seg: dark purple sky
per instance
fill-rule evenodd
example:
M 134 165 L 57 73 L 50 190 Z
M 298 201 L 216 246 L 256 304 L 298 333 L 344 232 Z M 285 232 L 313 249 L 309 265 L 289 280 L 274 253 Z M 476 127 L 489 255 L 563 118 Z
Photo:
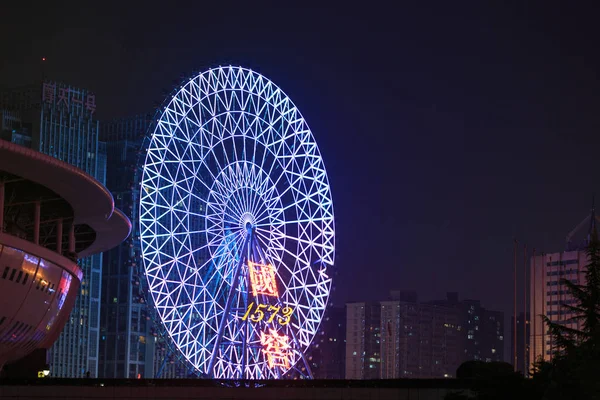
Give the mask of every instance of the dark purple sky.
M 92 9 L 80 8 L 88 2 L 45 2 L 41 8 L 0 9 L 0 84 L 29 83 L 40 77 L 40 57 L 48 57 L 46 75 L 96 91 L 99 117 L 125 116 L 150 111 L 185 75 L 217 65 L 241 64 L 264 74 L 286 91 L 307 119 L 320 146 L 329 173 L 337 219 L 339 266 L 334 302 L 385 298 L 391 288 L 417 289 L 422 299 L 442 298 L 446 291 L 459 291 L 462 297 L 481 299 L 485 306 L 510 312 L 512 301 L 512 237 L 546 251 L 563 250 L 565 235 L 587 215 L 593 191 L 600 194 L 600 182 L 597 178 L 600 125 L 599 35 L 597 8 L 574 8 L 581 2 L 513 2 L 440 2 L 392 8 L 373 2 L 358 2 L 359 8 L 348 7 L 353 2 L 296 2 L 294 7 L 281 2 L 207 2 L 145 1 L 133 6 L 130 1 L 100 2 Z

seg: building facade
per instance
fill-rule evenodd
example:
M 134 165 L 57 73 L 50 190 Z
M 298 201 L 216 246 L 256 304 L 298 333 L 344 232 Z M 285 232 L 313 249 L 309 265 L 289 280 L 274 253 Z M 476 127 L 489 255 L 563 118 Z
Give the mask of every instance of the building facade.
M 461 326 L 463 333 L 466 337 L 464 341 L 464 352 L 461 362 L 472 360 L 488 362 L 498 362 L 503 361 L 504 355 L 504 313 L 502 312 L 489 310 L 481 306 L 480 301 L 476 300 L 463 300 L 459 306 L 461 313 Z
M 430 304 L 394 301 L 381 302 L 381 349 L 381 379 L 410 378 L 444 378 L 453 377 L 459 364 L 459 348 L 460 338 L 458 330 L 458 313 L 452 308 Z
M 32 148 L 32 141 L 31 124 L 27 124 L 23 122 L 20 112 L 16 110 L 6 110 L 0 109 L 0 139 L 15 143 L 27 148 Z
M 140 184 L 138 172 L 138 164 L 144 140 L 152 124 L 153 115 L 145 114 L 110 121 L 102 124 L 101 139 L 107 144 L 107 187 L 112 193 L 115 200 L 115 205 L 125 212 L 132 222 L 132 235 L 119 246 L 104 254 L 100 347 L 99 376 L 105 378 L 184 378 L 188 376 L 187 368 L 171 350 L 154 325 L 143 288 L 143 279 L 140 253 L 138 209 Z
M 348 303 L 346 306 L 346 354 L 345 379 L 379 379 L 380 375 L 380 366 L 381 360 L 380 347 L 381 307 L 379 303 L 362 303 Z
M 530 330 L 530 352 L 529 363 L 531 368 L 533 363 L 539 359 L 550 360 L 553 354 L 557 349 L 556 344 L 550 336 L 548 328 L 544 323 L 541 316 L 545 315 L 553 322 L 577 329 L 581 328 L 579 320 L 572 319 L 575 315 L 560 305 L 564 304 L 575 305 L 576 301 L 567 288 L 560 280 L 564 278 L 578 284 L 585 284 L 585 272 L 588 259 L 585 249 L 581 249 L 540 255 L 531 258 L 530 268 L 531 272 L 530 311 L 532 316 Z
M 596 216 L 594 203 L 590 213 L 567 237 L 566 251 L 534 256 L 530 258 L 530 288 L 529 307 L 531 315 L 529 341 L 529 371 L 539 359 L 550 361 L 554 352 L 558 350 L 556 342 L 552 339 L 547 326 L 541 318 L 546 315 L 550 321 L 578 330 L 582 329 L 582 323 L 571 310 L 562 305 L 576 305 L 577 301 L 562 281 L 564 279 L 580 285 L 586 285 L 586 274 L 588 261 L 587 248 L 593 232 L 597 232 L 597 223 L 600 219 Z M 583 238 L 576 239 L 578 233 L 583 234 Z M 586 233 L 583 229 L 587 223 L 589 227 Z
M 460 353 L 459 363 L 474 360 L 488 362 L 500 362 L 504 360 L 505 327 L 504 324 L 504 313 L 499 311 L 490 310 L 483 307 L 479 300 L 474 300 L 468 299 L 460 300 L 457 292 L 449 292 L 445 300 L 437 300 L 430 303 L 453 308 L 457 310 L 458 314 L 458 323 Z
M 139 223 L 136 217 L 139 185 L 136 172 L 140 148 L 151 120 L 148 116 L 142 115 L 108 122 L 102 125 L 101 137 L 107 144 L 107 187 L 112 193 L 115 200 L 115 205 L 125 212 L 132 222 L 132 234 L 128 240 L 104 255 L 102 282 L 103 289 L 101 299 L 101 328 L 99 356 L 99 378 L 153 378 L 152 354 L 154 337 L 150 333 L 150 322 L 137 270 L 140 255 L 139 251 Z
M 57 82 L 45 81 L 38 84 L 4 91 L 0 96 L 0 104 L 3 109 L 18 112 L 22 127 L 31 130 L 31 148 L 61 160 L 81 169 L 104 185 L 106 178 L 106 157 L 103 153 L 103 145 L 98 141 L 99 124 L 95 117 L 96 105 L 95 95 L 87 90 Z M 97 254 L 78 261 L 84 274 L 77 298 L 69 319 L 62 333 L 50 351 L 49 357 L 53 375 L 57 377 L 97 377 L 102 254 Z M 17 142 L 19 138 L 13 132 L 11 141 Z M 21 143 L 27 145 L 29 141 Z
M 460 338 L 458 312 L 455 308 L 423 303 L 400 301 L 384 301 L 375 303 L 351 303 L 347 305 L 346 354 L 346 379 L 386 379 L 409 378 L 446 378 L 454 376 L 460 360 Z
M 314 379 L 344 379 L 345 375 L 346 338 L 346 316 L 345 309 L 341 307 L 333 307 L 328 309 L 319 329 L 318 333 L 313 342 L 311 351 L 307 355 Z
M 459 301 L 457 293 L 448 293 L 447 299 L 420 303 L 415 292 L 396 291 L 391 293 L 392 300 L 373 303 L 347 303 L 346 352 L 346 379 L 444 378 L 454 377 L 459 366 L 465 361 L 478 360 L 486 362 L 503 361 L 504 351 L 504 313 L 483 308 L 478 300 L 465 300 Z

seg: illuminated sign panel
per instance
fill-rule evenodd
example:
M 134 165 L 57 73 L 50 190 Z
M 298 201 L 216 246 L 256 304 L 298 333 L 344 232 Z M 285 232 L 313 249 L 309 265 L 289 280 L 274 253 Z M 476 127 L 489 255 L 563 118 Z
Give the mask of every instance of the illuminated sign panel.
M 270 368 L 278 367 L 289 368 L 289 361 L 290 349 L 289 338 L 285 335 L 279 335 L 276 330 L 270 329 L 268 335 L 261 331 L 260 341 L 263 348 L 263 353 L 267 356 L 267 360 Z
M 275 297 L 279 297 L 276 280 L 274 267 L 270 264 L 260 264 L 249 261 L 248 266 L 253 295 L 256 296 L 260 294 L 263 295 Z
M 96 107 L 96 102 L 95 95 L 84 90 L 74 88 L 54 82 L 44 82 L 42 88 L 42 101 L 47 104 L 63 108 L 71 112 L 81 112 L 85 110 L 91 114 L 95 113 Z
M 278 314 L 282 314 L 283 318 L 279 317 L 276 321 L 281 325 L 286 325 L 289 323 L 294 310 L 288 306 L 283 307 L 279 306 L 258 303 L 253 313 L 251 313 L 254 306 L 254 301 L 248 307 L 246 312 L 242 318 L 243 321 L 245 321 L 249 318 L 253 322 L 259 322 L 265 320 L 268 325 L 273 322 Z M 269 315 L 268 319 L 264 320 L 267 314 Z

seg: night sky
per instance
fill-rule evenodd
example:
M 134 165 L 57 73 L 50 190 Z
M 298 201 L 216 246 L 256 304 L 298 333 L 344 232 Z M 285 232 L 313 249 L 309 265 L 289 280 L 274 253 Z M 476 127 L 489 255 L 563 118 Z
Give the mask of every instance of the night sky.
M 83 2 L 45 2 L 33 9 L 0 7 L 0 85 L 31 84 L 41 77 L 41 57 L 47 57 L 46 76 L 96 91 L 99 117 L 105 119 L 149 112 L 185 77 L 210 67 L 230 64 L 247 66 L 270 78 L 290 96 L 306 118 L 318 142 L 328 170 L 334 201 L 338 239 L 338 273 L 333 301 L 340 306 L 346 301 L 385 299 L 390 289 L 414 289 L 423 300 L 445 297 L 446 291 L 458 291 L 462 298 L 481 299 L 485 307 L 512 312 L 512 238 L 546 252 L 563 250 L 565 237 L 589 212 L 593 191 L 600 195 L 597 158 L 600 143 L 599 10 L 573 7 L 575 2 L 512 2 L 438 2 L 393 8 L 377 2 L 360 2 L 361 8 L 333 2 L 204 2 L 94 2 L 96 8 L 82 9 Z

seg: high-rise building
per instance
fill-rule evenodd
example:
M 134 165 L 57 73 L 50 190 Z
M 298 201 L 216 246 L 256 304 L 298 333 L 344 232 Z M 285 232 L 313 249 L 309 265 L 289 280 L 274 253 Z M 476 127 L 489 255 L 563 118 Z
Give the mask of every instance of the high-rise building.
M 454 376 L 459 363 L 460 350 L 459 313 L 455 308 L 433 304 L 391 300 L 375 303 L 351 303 L 347 305 L 346 372 L 346 379 L 384 379 L 407 378 L 441 378 Z M 405 297 L 412 300 L 417 298 Z
M 381 302 L 381 378 L 385 379 L 404 378 L 442 378 L 453 377 L 459 364 L 458 356 L 459 351 L 458 313 L 452 308 L 430 304 L 394 301 Z
M 462 361 L 475 360 L 489 362 L 496 362 L 503 361 L 504 353 L 504 312 L 488 310 L 482 307 L 479 300 L 463 300 L 460 304 L 459 308 L 462 312 L 461 319 L 461 325 L 463 332 L 466 336 Z
M 460 339 L 459 343 L 460 349 L 459 363 L 474 360 L 488 362 L 498 362 L 503 361 L 504 353 L 504 313 L 500 311 L 494 311 L 482 307 L 480 301 L 467 299 L 463 300 L 459 300 L 458 292 L 449 292 L 445 300 L 437 300 L 429 303 L 455 308 L 458 312 L 458 329 L 460 332 Z
M 588 259 L 585 249 L 546 254 L 532 257 L 531 264 L 531 313 L 534 317 L 532 318 L 530 343 L 531 351 L 530 364 L 539 359 L 550 360 L 553 353 L 557 348 L 549 333 L 548 328 L 540 316 L 546 315 L 552 322 L 559 323 L 568 327 L 580 329 L 580 321 L 572 319 L 575 315 L 564 308 L 562 304 L 575 305 L 576 300 L 570 293 L 566 285 L 562 284 L 561 278 L 567 279 L 574 283 L 585 284 L 585 269 Z
M 327 310 L 318 332 L 313 342 L 311 351 L 307 355 L 314 379 L 344 379 L 345 374 L 346 336 L 346 316 L 345 309 L 341 307 L 334 307 Z
M 31 142 L 32 138 L 30 126 L 22 121 L 21 116 L 19 111 L 11 110 L 0 110 L 0 139 L 8 141 L 29 148 L 33 147 Z
M 99 376 L 105 378 L 152 378 L 154 367 L 153 359 L 154 339 L 150 332 L 150 322 L 144 297 L 141 291 L 140 278 L 137 271 L 140 256 L 139 243 L 139 222 L 135 215 L 138 207 L 139 184 L 136 172 L 138 159 L 143 140 L 151 120 L 151 116 L 142 115 L 103 123 L 101 137 L 107 147 L 107 187 L 112 193 L 115 200 L 115 205 L 125 212 L 132 222 L 132 234 L 129 239 L 117 247 L 105 253 L 102 280 L 102 296 L 99 371 Z
M 152 115 L 144 114 L 115 120 L 103 123 L 100 136 L 107 146 L 107 187 L 112 193 L 115 200 L 115 205 L 125 212 L 132 222 L 132 235 L 119 246 L 104 254 L 100 347 L 99 376 L 106 378 L 184 378 L 188 375 L 187 367 L 175 354 L 165 340 L 159 335 L 152 319 L 143 288 L 140 260 L 139 223 L 138 217 L 140 184 L 138 170 L 140 151 L 153 119 Z
M 381 363 L 380 347 L 381 307 L 379 303 L 348 303 L 346 306 L 346 354 L 345 379 L 379 379 L 380 375 L 380 361 Z
M 529 376 L 530 329 L 530 314 L 522 312 L 518 314 L 516 321 L 517 322 L 516 331 L 516 349 L 517 361 L 516 370 L 521 371 L 525 377 Z M 511 355 L 515 354 L 515 342 L 514 335 L 511 334 Z M 515 332 L 514 317 L 511 320 L 511 332 Z
M 3 91 L 0 95 L 0 105 L 4 110 L 19 111 L 21 122 L 31 130 L 31 148 L 64 161 L 81 169 L 102 183 L 105 184 L 105 157 L 102 153 L 103 147 L 98 141 L 99 123 L 95 118 L 96 104 L 95 95 L 87 90 L 57 82 L 45 81 L 39 84 Z M 100 296 L 102 261 L 102 253 L 78 261 L 83 273 L 80 290 L 70 317 L 61 335 L 50 351 L 50 360 L 54 377 L 97 377 L 98 355 L 98 337 L 100 309 Z
M 557 349 L 557 345 L 550 335 L 548 328 L 540 316 L 545 315 L 553 322 L 575 329 L 582 329 L 581 320 L 573 318 L 577 315 L 561 305 L 576 305 L 576 300 L 561 279 L 565 279 L 580 285 L 585 285 L 586 281 L 585 273 L 589 261 L 586 250 L 592 232 L 596 230 L 596 223 L 599 219 L 595 214 L 595 208 L 592 206 L 592 212 L 567 236 L 567 251 L 538 255 L 530 258 L 530 294 L 529 305 L 531 318 L 530 329 L 530 354 L 529 361 L 530 369 L 537 360 L 541 359 L 549 361 Z M 576 244 L 572 239 L 575 235 L 586 223 L 590 224 L 587 237 Z

